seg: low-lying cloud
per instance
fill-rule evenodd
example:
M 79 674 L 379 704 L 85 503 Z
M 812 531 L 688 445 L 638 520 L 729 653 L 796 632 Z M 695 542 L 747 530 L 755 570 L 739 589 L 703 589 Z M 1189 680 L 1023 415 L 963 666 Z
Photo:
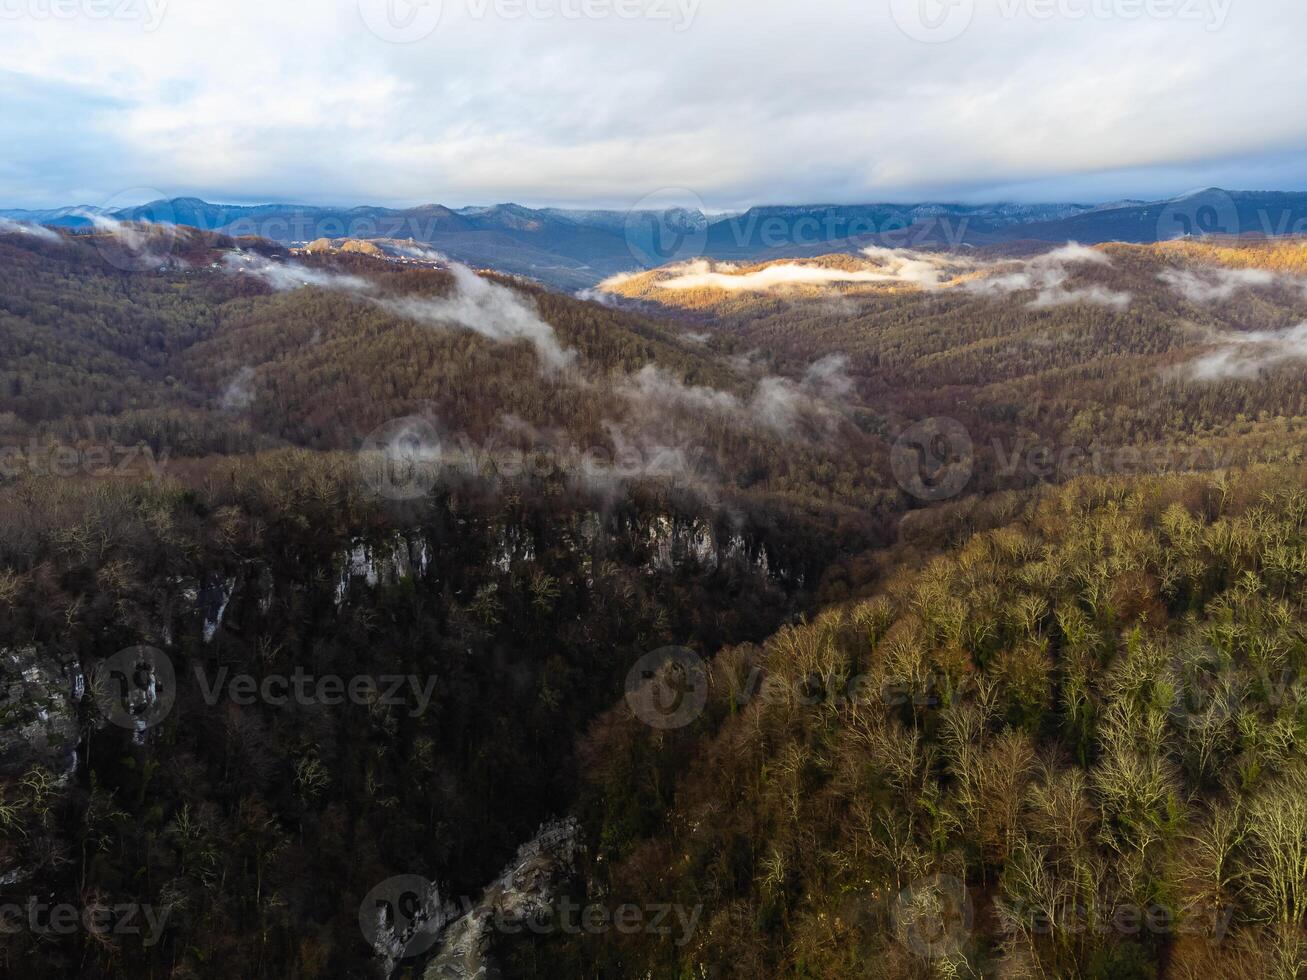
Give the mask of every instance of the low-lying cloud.
M 624 379 L 618 386 L 618 393 L 630 400 L 653 406 L 671 406 L 684 407 L 694 411 L 733 414 L 740 410 L 741 402 L 735 395 L 712 387 L 687 384 L 656 364 L 647 364 L 637 372 Z
M 552 327 L 541 318 L 536 310 L 516 292 L 480 276 L 466 266 L 454 263 L 449 266 L 455 282 L 455 291 L 450 297 L 424 297 L 412 296 L 376 299 L 377 305 L 395 315 L 436 327 L 461 326 L 496 342 L 505 342 L 524 339 L 534 347 L 543 366 L 559 371 L 575 362 L 576 352 L 561 346 Z
M 376 286 L 363 277 L 337 273 L 288 262 L 276 262 L 257 254 L 228 252 L 223 256 L 224 268 L 231 272 L 251 275 L 263 281 L 276 291 L 285 292 L 308 286 L 359 293 L 372 291 Z
M 0 216 L 0 234 L 12 234 L 28 236 L 49 242 L 58 242 L 60 238 L 59 234 L 51 229 L 41 225 L 16 221 Z
M 133 247 L 143 243 L 145 239 L 143 228 L 138 227 L 132 223 L 125 222 L 93 211 L 78 211 L 79 215 L 87 219 L 96 230 L 112 235 L 120 239 L 126 244 Z
M 958 274 L 975 267 L 975 263 L 966 259 L 948 255 L 874 246 L 862 249 L 862 255 L 881 266 L 884 271 L 894 281 L 917 285 L 924 289 L 935 289 Z
M 1003 295 L 1034 290 L 1037 295 L 1027 304 L 1030 308 L 1041 309 L 1077 303 L 1085 303 L 1118 309 L 1126 309 L 1132 301 L 1131 293 L 1118 291 L 1100 285 L 1072 288 L 1066 286 L 1072 275 L 1071 265 L 1111 266 L 1111 259 L 1103 252 L 1071 241 L 1065 246 L 1020 262 L 1017 266 L 1009 271 L 970 280 L 962 287 L 969 291 L 986 295 Z M 1011 263 L 999 263 L 987 268 L 1006 266 Z
M 800 386 L 790 379 L 776 376 L 762 378 L 756 387 L 749 404 L 749 413 L 751 417 L 778 434 L 789 435 L 795 430 L 801 413 L 810 403 L 807 396 Z
M 805 414 L 818 419 L 828 428 L 837 422 L 841 405 L 854 388 L 854 382 L 848 373 L 848 358 L 837 352 L 823 357 L 809 366 L 799 382 L 785 377 L 768 376 L 759 381 L 749 404 L 749 414 L 776 433 L 788 436 L 795 432 L 800 418 Z
M 1132 300 L 1132 294 L 1115 290 L 1104 286 L 1091 286 L 1073 289 L 1057 288 L 1041 289 L 1039 293 L 1028 305 L 1031 309 L 1041 309 L 1081 303 L 1106 307 L 1121 310 L 1128 308 Z
M 175 227 L 166 225 L 156 225 L 144 222 L 125 222 L 94 211 L 80 211 L 80 215 L 90 221 L 95 230 L 109 235 L 118 240 L 125 247 L 136 252 L 148 252 L 160 238 L 165 238 L 169 244 L 176 233 Z
M 661 433 L 646 418 L 601 422 L 607 443 L 585 447 L 575 442 L 565 431 L 538 427 L 516 416 L 502 415 L 498 431 L 475 437 L 468 433 L 441 433 L 438 421 L 430 414 L 395 420 L 368 436 L 359 457 L 371 479 L 394 479 L 394 474 L 407 474 L 426 485 L 414 489 L 425 490 L 438 483 L 465 480 L 511 481 L 563 477 L 575 486 L 616 498 L 628 482 L 648 480 L 669 480 L 712 501 L 720 482 L 716 460 L 687 434 Z
M 739 266 L 731 263 L 712 263 L 702 260 L 666 270 L 679 273 L 672 278 L 657 283 L 659 288 L 677 290 L 703 288 L 715 288 L 730 292 L 763 292 L 790 286 L 818 286 L 867 283 L 872 284 L 900 283 L 933 289 L 961 270 L 971 266 L 964 260 L 932 253 L 872 246 L 862 250 L 861 254 L 872 268 L 851 269 L 791 262 L 774 264 L 746 273 L 739 272 Z M 602 284 L 600 288 L 612 288 L 629 279 L 630 275 L 614 276 Z
M 178 268 L 187 265 L 181 259 L 169 257 L 178 236 L 178 228 L 174 225 L 145 222 L 125 222 L 94 211 L 79 211 L 79 215 L 89 221 L 97 235 L 91 235 L 91 242 L 105 261 L 119 269 L 135 271 L 155 268 L 168 264 Z
M 240 411 L 249 407 L 253 402 L 255 373 L 254 369 L 248 366 L 243 366 L 226 386 L 220 398 L 220 404 L 223 409 L 229 411 Z
M 1220 348 L 1193 361 L 1188 368 L 1189 375 L 1196 380 L 1213 381 L 1232 379 L 1245 380 L 1258 378 L 1264 371 L 1281 365 L 1285 362 L 1307 360 L 1307 322 L 1288 329 L 1277 331 L 1253 331 L 1245 333 L 1226 333 L 1219 335 Z
M 276 262 L 261 256 L 244 253 L 226 253 L 223 267 L 230 272 L 256 276 L 278 291 L 287 291 L 310 286 L 357 294 L 392 315 L 437 328 L 461 327 L 498 343 L 525 340 L 534 347 L 543 367 L 557 371 L 574 363 L 576 352 L 562 348 L 552 327 L 541 318 L 530 302 L 513 290 L 480 276 L 468 267 L 450 261 L 448 266 L 454 280 L 454 292 L 447 297 L 377 295 L 379 286 L 365 278 L 286 262 Z
M 832 353 L 813 363 L 805 373 L 804 379 L 806 384 L 829 397 L 838 399 L 846 397 L 853 389 L 854 383 L 848 372 L 848 358 L 840 353 Z
M 401 257 L 423 261 L 445 264 L 451 263 L 448 257 L 442 253 L 433 249 L 413 244 L 396 242 L 388 244 L 390 248 Z
M 761 427 L 784 436 L 793 435 L 801 417 L 806 414 L 829 423 L 839 417 L 835 407 L 852 391 L 853 383 L 847 372 L 848 362 L 844 355 L 836 353 L 824 357 L 810 366 L 801 380 L 772 375 L 760 378 L 747 398 L 709 386 L 688 384 L 653 363 L 624 378 L 616 385 L 615 392 L 651 417 L 661 415 L 670 407 L 680 408 L 699 416 L 712 415 L 744 428 Z
M 714 288 L 729 292 L 765 292 L 786 286 L 818 286 L 851 283 L 877 283 L 894 281 L 896 277 L 890 274 L 871 270 L 849 270 L 791 263 L 784 263 L 741 274 L 709 268 L 697 269 L 657 283 L 659 288 L 671 290 Z
M 1199 271 L 1179 268 L 1168 269 L 1159 274 L 1158 278 L 1192 302 L 1199 305 L 1228 300 L 1241 290 L 1249 288 L 1270 286 L 1278 280 L 1274 272 L 1262 269 L 1234 269 L 1215 267 Z
M 962 255 L 871 246 L 863 249 L 857 256 L 866 264 L 853 268 L 789 261 L 781 262 L 744 272 L 735 264 L 702 259 L 657 270 L 663 278 L 653 280 L 655 288 L 673 291 L 715 289 L 730 293 L 750 292 L 761 293 L 793 287 L 816 287 L 869 284 L 913 286 L 927 291 L 955 287 L 983 295 L 1003 295 L 1028 291 L 1036 293 L 1028 305 L 1037 309 L 1077 303 L 1088 303 L 1118 309 L 1129 307 L 1132 295 L 1100 285 L 1076 287 L 1069 285 L 1075 266 L 1112 266 L 1107 253 L 1073 242 L 1029 259 L 985 261 Z M 622 274 L 608 278 L 598 286 L 596 298 L 619 289 L 638 274 Z

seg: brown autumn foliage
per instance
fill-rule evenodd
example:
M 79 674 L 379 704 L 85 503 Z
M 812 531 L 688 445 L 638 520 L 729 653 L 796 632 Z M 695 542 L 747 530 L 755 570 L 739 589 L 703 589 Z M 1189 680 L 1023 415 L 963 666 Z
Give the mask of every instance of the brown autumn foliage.
M 572 371 L 548 373 L 530 343 L 406 319 L 349 290 L 310 286 L 286 291 L 215 267 L 235 245 L 285 262 L 279 248 L 183 232 L 158 260 L 125 262 L 97 236 L 0 243 L 0 647 L 36 647 L 84 670 L 130 644 L 162 645 L 184 669 L 177 712 L 141 741 L 86 716 L 82 762 L 67 785 L 37 767 L 0 775 L 0 863 L 27 862 L 48 892 L 169 908 L 171 925 L 162 944 L 7 935 L 2 968 L 40 976 L 364 976 L 373 960 L 356 927 L 360 897 L 387 875 L 417 871 L 472 897 L 544 818 L 573 809 L 583 814 L 592 858 L 577 889 L 626 900 L 703 907 L 697 930 L 682 946 L 649 935 L 502 940 L 502 954 L 519 976 L 838 977 L 854 975 L 1293 976 L 1301 961 L 1301 713 L 1292 694 L 1304 662 L 1302 500 L 1307 384 L 1292 358 L 1250 376 L 1198 379 L 1189 367 L 1231 330 L 1283 331 L 1307 319 L 1307 297 L 1287 279 L 1200 304 L 1160 280 L 1168 268 L 1263 267 L 1296 276 L 1302 246 L 1211 243 L 1102 247 L 1111 264 L 1077 265 L 1057 288 L 1130 292 L 1128 307 L 1081 300 L 1033 307 L 1034 289 L 998 295 L 875 284 L 624 310 L 489 276 L 578 357 Z M 416 717 L 392 704 L 339 712 L 206 702 L 194 668 L 268 677 L 301 666 L 319 672 L 409 674 L 435 680 L 432 710 Z M 670 643 L 691 645 L 714 665 L 710 708 L 692 729 L 656 735 L 616 708 L 627 668 L 643 651 Z M 378 425 L 415 416 L 480 463 L 450 470 L 413 501 L 378 500 L 355 453 Z M 912 496 L 891 464 L 901 432 L 932 416 L 959 420 L 971 444 L 958 493 L 936 502 Z M 385 297 L 454 298 L 451 274 L 339 253 L 296 259 L 315 272 L 361 277 Z M 1126 909 L 1154 910 L 1148 927 L 1043 930 L 1038 923 Z M 965 894 L 972 925 L 920 948 L 936 913 Z M 638 463 L 676 449 L 694 465 L 625 473 L 618 462 L 632 448 Z M 827 700 L 853 677 L 869 678 L 870 702 Z M 124 476 L 87 452 L 138 450 Z M 546 465 L 509 474 L 502 455 L 530 451 Z M 210 640 L 204 626 L 228 581 L 235 582 Z M 71 471 L 50 473 L 52 454 L 70 450 Z M 577 465 L 585 449 L 599 450 L 598 473 Z M 769 678 L 782 696 L 763 699 L 752 686 Z

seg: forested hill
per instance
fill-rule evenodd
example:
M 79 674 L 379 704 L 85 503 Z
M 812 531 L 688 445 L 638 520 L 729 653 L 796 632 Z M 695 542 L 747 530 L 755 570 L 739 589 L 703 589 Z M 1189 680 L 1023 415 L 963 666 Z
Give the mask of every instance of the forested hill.
M 476 900 L 548 820 L 577 817 L 578 864 L 562 886 L 570 895 L 684 903 L 703 923 L 686 944 L 490 935 L 487 951 L 521 977 L 926 975 L 947 968 L 1056 976 L 1073 959 L 1107 976 L 1153 976 L 1173 961 L 1195 975 L 1256 975 L 1294 953 L 1284 922 L 1307 885 L 1284 879 L 1256 814 L 1291 809 L 1298 715 L 1245 696 L 1249 676 L 1301 667 L 1301 461 L 1307 427 L 1304 260 L 1298 243 L 1194 242 L 987 254 L 886 250 L 753 267 L 704 262 L 613 283 L 592 302 L 447 260 L 297 249 L 166 226 L 110 222 L 93 232 L 16 230 L 0 235 L 0 867 L 0 898 L 44 894 L 66 903 L 147 906 L 168 916 L 161 936 L 0 932 L 0 969 L 45 976 L 416 977 L 422 957 L 397 960 L 359 929 L 359 910 L 379 882 L 415 874 L 453 902 Z M 1102 909 L 1149 902 L 1200 922 L 1231 907 L 1230 944 L 1209 956 L 1174 938 L 1022 933 L 1029 907 L 1092 900 Z M 648 653 L 674 646 L 714 665 L 710 708 L 683 731 L 636 726 L 622 689 Z M 934 693 L 884 705 L 760 703 L 724 693 L 754 667 L 781 680 L 904 677 Z M 220 677 L 271 683 L 295 675 L 415 678 L 400 696 L 333 704 L 233 697 Z M 937 874 L 965 889 L 978 923 L 931 960 L 901 937 L 888 896 L 938 906 Z M 1167 692 L 1196 673 L 1240 702 L 1176 731 Z M 124 719 L 102 679 L 148 678 Z M 1060 838 L 1049 814 L 1074 818 Z
M 1079 472 L 1142 472 L 1179 465 L 1180 457 L 1230 465 L 1302 451 L 1307 411 L 1301 324 L 1307 321 L 1307 243 L 1292 239 L 1278 242 L 1219 240 L 1145 245 L 1063 246 L 1017 257 L 983 252 L 944 253 L 875 247 L 860 254 L 758 263 L 679 263 L 634 276 L 614 278 L 600 288 L 616 302 L 639 302 L 645 310 L 692 317 L 714 340 L 800 362 L 840 352 L 864 410 L 896 435 L 921 418 L 949 418 L 963 423 L 974 465 L 968 490 L 1029 485 L 1032 477 L 1062 479 Z
M 4 931 L 0 970 L 34 976 L 376 976 L 380 961 L 358 924 L 360 907 L 377 884 L 416 870 L 452 896 L 472 896 L 542 824 L 570 810 L 577 787 L 574 738 L 619 695 L 628 669 L 649 650 L 675 643 L 706 651 L 765 635 L 797 614 L 850 592 L 842 566 L 885 537 L 900 492 L 842 460 L 862 430 L 777 373 L 770 390 L 794 394 L 766 424 L 748 411 L 760 383 L 675 327 L 462 269 L 412 269 L 361 256 L 292 258 L 267 244 L 134 228 L 99 237 L 0 236 L 0 670 L 0 898 L 22 903 L 37 890 L 57 902 L 151 909 L 167 921 L 164 933 Z M 257 687 L 293 677 L 371 679 L 369 698 L 249 701 L 225 681 L 243 677 Z M 150 673 L 139 700 L 113 707 L 113 683 Z M 883 515 L 850 503 L 871 494 L 885 500 Z M 143 649 L 155 659 L 110 672 Z
M 894 574 L 875 597 L 781 631 L 764 644 L 723 650 L 705 669 L 708 692 L 702 713 L 676 732 L 654 731 L 619 707 L 596 725 L 583 751 L 588 775 L 584 810 L 601 845 L 588 872 L 615 904 L 665 902 L 702 913 L 702 926 L 682 945 L 617 932 L 521 948 L 524 975 L 882 977 L 1290 978 L 1307 962 L 1302 916 L 1307 912 L 1307 705 L 1303 698 L 1307 653 L 1307 474 L 1296 464 L 1214 477 L 1131 480 L 1085 478 L 1026 506 L 1001 497 L 973 518 L 979 531 L 945 554 L 919 563 L 900 553 Z
M 601 469 L 627 454 L 626 469 L 690 457 L 685 481 L 877 511 L 888 484 L 876 474 L 840 464 L 860 447 L 879 443 L 856 419 L 808 404 L 786 375 L 803 373 L 805 362 L 774 361 L 772 386 L 786 403 L 768 425 L 747 411 L 765 379 L 732 365 L 730 340 L 712 344 L 683 326 L 554 293 L 496 275 L 404 266 L 363 255 L 287 256 L 272 245 L 189 233 L 165 236 L 157 252 L 126 250 L 113 234 L 62 236 L 52 242 L 22 236 L 0 237 L 4 412 L 0 424 L 8 439 L 146 441 L 156 455 L 203 456 L 288 446 L 355 451 L 371 433 L 395 419 L 424 418 L 450 449 L 551 452 L 576 458 L 592 451 Z

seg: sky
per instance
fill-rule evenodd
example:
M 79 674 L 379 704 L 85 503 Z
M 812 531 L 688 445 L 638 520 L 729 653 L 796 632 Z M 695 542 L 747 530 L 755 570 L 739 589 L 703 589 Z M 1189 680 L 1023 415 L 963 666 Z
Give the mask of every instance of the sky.
M 1197 188 L 1307 190 L 1307 61 L 1297 49 L 1307 33 L 1307 4 L 1299 0 L 418 0 L 0 0 L 0 207 L 124 206 L 162 197 L 195 196 L 222 203 L 286 202 L 404 206 L 426 203 L 630 208 L 672 202 L 721 211 L 761 204 L 935 200 L 1098 201 L 1169 197 Z

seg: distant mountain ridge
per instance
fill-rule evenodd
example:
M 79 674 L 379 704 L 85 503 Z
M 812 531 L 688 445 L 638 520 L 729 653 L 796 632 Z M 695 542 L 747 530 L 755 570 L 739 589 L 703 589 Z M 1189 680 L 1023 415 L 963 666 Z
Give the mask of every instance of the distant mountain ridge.
M 89 207 L 0 211 L 0 217 L 77 230 L 93 226 L 92 217 L 183 225 L 239 236 L 255 235 L 288 244 L 331 238 L 415 240 L 461 261 L 534 278 L 557 288 L 586 288 L 613 274 L 689 258 L 753 261 L 857 250 L 868 246 L 950 248 L 1074 241 L 1093 244 L 1110 241 L 1144 243 L 1189 235 L 1236 234 L 1267 236 L 1307 234 L 1307 193 L 1228 191 L 1210 188 L 1166 201 L 1127 200 L 1099 205 L 1071 203 L 962 205 L 949 203 L 758 206 L 736 214 L 711 216 L 693 208 L 627 212 L 599 209 L 529 208 L 512 203 L 456 209 L 434 204 L 405 209 L 364 206 L 346 208 L 287 204 L 219 205 L 188 196 L 110 211 Z

